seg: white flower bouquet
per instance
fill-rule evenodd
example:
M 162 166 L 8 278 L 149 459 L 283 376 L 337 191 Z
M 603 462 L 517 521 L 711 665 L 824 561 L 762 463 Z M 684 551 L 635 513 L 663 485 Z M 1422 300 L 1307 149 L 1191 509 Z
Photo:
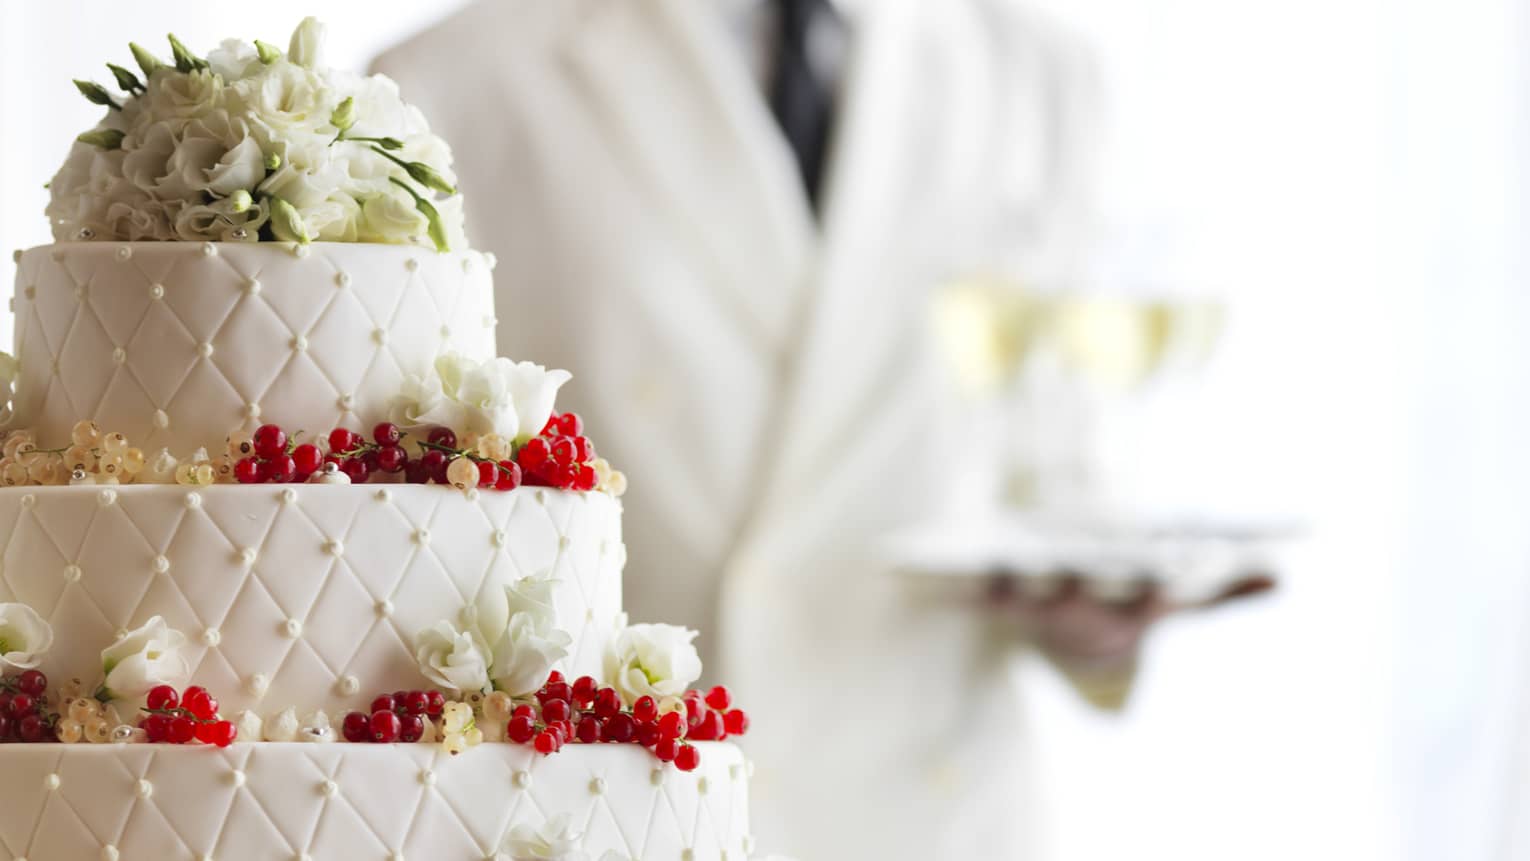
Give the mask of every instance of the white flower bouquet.
M 107 109 L 97 126 L 77 137 L 66 162 L 51 182 L 47 211 L 56 240 L 321 241 L 421 244 L 441 250 L 466 247 L 449 146 L 431 132 L 421 113 L 401 100 L 396 84 L 384 76 L 365 77 L 321 67 L 323 25 L 309 17 L 295 30 L 287 54 L 264 42 L 226 41 L 204 59 L 193 55 L 172 35 L 173 62 L 165 63 L 137 44 L 130 46 L 142 76 L 123 66 L 107 63 L 121 96 L 94 82 L 74 81 L 82 96 Z

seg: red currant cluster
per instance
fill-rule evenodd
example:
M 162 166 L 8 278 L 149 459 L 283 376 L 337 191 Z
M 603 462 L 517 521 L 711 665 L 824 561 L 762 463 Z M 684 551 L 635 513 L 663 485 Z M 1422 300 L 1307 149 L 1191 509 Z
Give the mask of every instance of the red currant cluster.
M 650 750 L 662 762 L 673 762 L 681 771 L 694 771 L 700 764 L 700 751 L 688 742 L 720 740 L 747 732 L 749 721 L 745 712 L 732 708 L 731 696 L 725 687 L 715 687 L 704 696 L 700 691 L 687 691 L 682 699 L 686 711 L 671 710 L 661 714 L 658 703 L 650 696 L 642 696 L 628 709 L 614 688 L 600 687 L 594 679 L 585 675 L 571 684 L 556 670 L 535 696 L 537 703 L 516 706 L 505 730 L 508 741 L 531 745 L 542 755 L 554 753 L 567 743 L 637 743 Z
M 192 686 L 179 693 L 171 685 L 159 685 L 149 690 L 144 711 L 148 713 L 140 721 L 139 726 L 145 733 L 149 742 L 186 744 L 194 741 L 226 748 L 236 740 L 237 730 L 232 722 L 221 719 L 218 713 L 219 703 L 205 688 Z
M 266 424 L 256 429 L 249 439 L 231 438 L 229 455 L 238 457 L 233 469 L 235 479 L 242 484 L 303 482 L 322 467 L 323 457 L 318 447 L 310 443 L 297 444 L 278 425 Z
M 323 460 L 334 465 L 348 476 L 353 483 L 364 483 L 377 474 L 397 474 L 404 471 L 409 461 L 409 455 L 403 444 L 405 435 L 395 424 L 384 422 L 375 426 L 370 440 L 349 429 L 337 428 L 328 434 L 329 452 Z
M 543 486 L 566 490 L 593 491 L 599 486 L 600 478 L 595 465 L 597 459 L 593 443 L 583 435 L 583 422 L 577 414 L 570 412 L 551 416 L 539 435 L 523 444 L 517 453 L 517 460 L 524 474 L 526 485 Z
M 425 719 L 440 720 L 446 704 L 445 696 L 438 691 L 421 691 L 415 690 L 381 694 L 372 701 L 369 713 L 353 711 L 345 715 L 342 724 L 342 734 L 347 741 L 361 743 L 417 742 L 424 736 Z
M 421 456 L 405 465 L 406 482 L 421 484 L 428 483 L 449 484 L 464 490 L 475 486 L 483 489 L 512 490 L 522 485 L 522 468 L 509 455 L 509 448 L 506 442 L 500 459 L 485 455 L 475 447 L 459 448 L 459 441 L 455 431 L 445 427 L 435 427 L 428 432 L 426 440 L 419 444 Z
M 17 676 L 0 679 L 0 742 L 16 742 L 33 743 L 52 741 L 58 716 L 48 710 L 46 700 L 48 681 L 43 673 L 35 669 L 25 671 Z

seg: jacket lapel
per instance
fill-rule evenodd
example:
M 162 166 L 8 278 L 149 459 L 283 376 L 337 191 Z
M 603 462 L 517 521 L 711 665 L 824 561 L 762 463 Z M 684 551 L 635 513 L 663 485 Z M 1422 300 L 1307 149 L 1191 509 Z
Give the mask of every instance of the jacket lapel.
M 586 18 L 573 28 L 568 52 L 577 87 L 608 130 L 621 157 L 631 159 L 632 169 L 658 207 L 670 215 L 683 242 L 693 245 L 709 272 L 709 281 L 723 307 L 771 361 L 790 338 L 794 307 L 804 288 L 803 278 L 814 241 L 814 224 L 798 184 L 790 151 L 781 138 L 715 3 L 698 0 L 610 0 L 590 5 Z

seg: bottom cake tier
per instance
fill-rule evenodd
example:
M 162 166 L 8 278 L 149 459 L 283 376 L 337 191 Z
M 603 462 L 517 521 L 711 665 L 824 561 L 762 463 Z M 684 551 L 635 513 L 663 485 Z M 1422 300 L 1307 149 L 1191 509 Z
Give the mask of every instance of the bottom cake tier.
M 590 861 L 611 857 L 641 861 L 715 861 L 747 858 L 752 848 L 747 815 L 747 763 L 740 749 L 728 743 L 700 743 L 701 767 L 689 774 L 662 763 L 641 747 L 622 745 L 571 745 L 547 757 L 518 744 L 485 744 L 453 758 L 436 745 L 254 743 L 223 748 L 150 744 L 68 745 L 6 745 L 0 754 L 0 858 L 15 861 L 207 861 L 330 861 L 445 861 L 516 858 L 511 831 L 522 825 L 547 832 L 550 822 L 567 815 L 567 834 Z

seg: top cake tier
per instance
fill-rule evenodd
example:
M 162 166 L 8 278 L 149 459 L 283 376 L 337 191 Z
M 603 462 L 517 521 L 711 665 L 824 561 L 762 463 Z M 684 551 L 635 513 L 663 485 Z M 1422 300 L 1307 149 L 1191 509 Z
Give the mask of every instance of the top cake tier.
M 14 307 L 19 374 L 13 426 L 32 428 L 44 446 L 66 438 L 76 421 L 93 418 L 104 430 L 122 432 L 146 450 L 167 446 L 178 453 L 218 444 L 232 430 L 270 421 L 292 428 L 366 427 L 381 420 L 406 375 L 424 373 L 439 354 L 453 350 L 480 362 L 496 354 L 490 257 L 472 251 L 439 253 L 413 246 L 343 243 L 202 243 L 63 242 L 20 253 Z

